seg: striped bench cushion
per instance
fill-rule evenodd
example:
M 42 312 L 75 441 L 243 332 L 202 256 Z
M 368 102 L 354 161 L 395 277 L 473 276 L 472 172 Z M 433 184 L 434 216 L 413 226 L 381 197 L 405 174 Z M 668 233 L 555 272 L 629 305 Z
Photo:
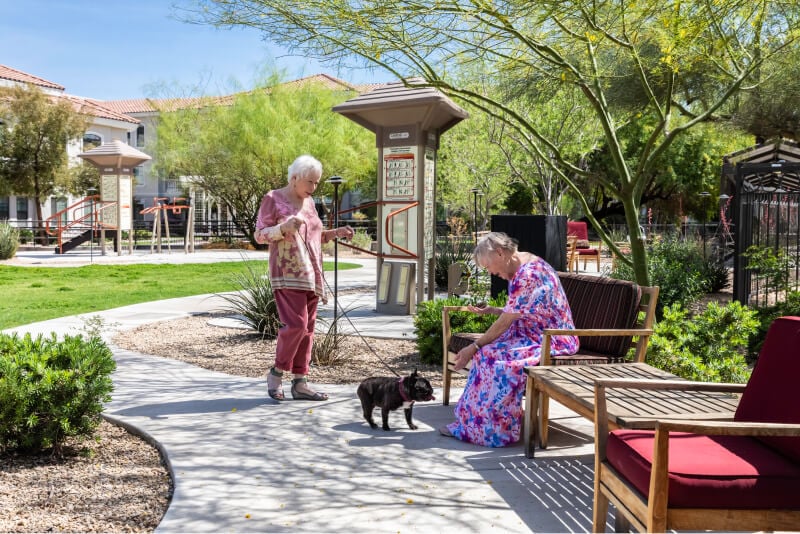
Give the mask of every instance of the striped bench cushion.
M 559 273 L 571 310 L 576 328 L 597 329 L 633 328 L 636 322 L 641 292 L 639 286 L 633 282 L 602 277 L 571 273 Z M 632 340 L 631 336 L 586 336 L 580 338 L 580 351 L 592 352 L 610 356 L 624 357 L 630 348 Z

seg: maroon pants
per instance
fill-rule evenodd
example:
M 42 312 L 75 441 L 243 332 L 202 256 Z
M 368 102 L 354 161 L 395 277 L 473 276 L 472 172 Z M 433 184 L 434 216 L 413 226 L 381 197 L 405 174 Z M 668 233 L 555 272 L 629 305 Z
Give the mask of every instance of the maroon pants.
M 317 308 L 319 297 L 312 291 L 284 289 L 278 289 L 274 292 L 279 318 L 283 324 L 278 333 L 275 363 L 276 370 L 289 371 L 298 375 L 307 375 L 309 371 L 314 331 L 317 314 Z

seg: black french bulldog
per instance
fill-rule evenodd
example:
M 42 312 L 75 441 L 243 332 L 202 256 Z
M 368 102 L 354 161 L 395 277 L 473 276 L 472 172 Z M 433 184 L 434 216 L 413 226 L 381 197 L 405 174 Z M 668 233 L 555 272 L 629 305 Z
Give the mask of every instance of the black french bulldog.
M 388 418 L 389 412 L 403 407 L 407 424 L 410 429 L 414 430 L 418 428 L 412 421 L 412 409 L 415 401 L 427 401 L 434 400 L 433 389 L 429 381 L 418 375 L 416 368 L 412 374 L 400 378 L 392 377 L 370 377 L 361 382 L 357 389 L 357 394 L 361 402 L 364 417 L 373 429 L 378 428 L 372 417 L 373 409 L 377 406 L 381 407 L 382 423 L 382 429 L 389 432 Z

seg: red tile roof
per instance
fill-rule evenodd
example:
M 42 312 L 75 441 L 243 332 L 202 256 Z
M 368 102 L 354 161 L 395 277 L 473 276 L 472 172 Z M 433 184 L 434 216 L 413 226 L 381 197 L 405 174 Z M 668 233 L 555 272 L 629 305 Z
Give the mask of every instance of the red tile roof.
M 253 91 L 248 91 L 241 93 L 215 97 L 192 97 L 157 99 L 135 99 L 108 101 L 96 101 L 120 113 L 140 113 L 169 110 L 175 110 L 212 104 L 217 105 L 229 105 L 238 94 L 246 94 Z M 380 83 L 354 85 L 326 74 L 317 74 L 286 82 L 281 85 L 290 86 L 303 86 L 308 84 L 317 83 L 330 90 L 345 90 L 363 93 L 385 85 Z
M 310 83 L 318 83 L 323 85 L 327 88 L 333 90 L 350 90 L 355 91 L 356 87 L 349 83 L 335 77 L 325 74 L 318 74 L 309 76 L 287 82 L 281 85 L 297 85 L 301 86 Z
M 136 124 L 140 122 L 138 119 L 117 111 L 101 102 L 86 98 L 72 95 L 59 95 L 52 97 L 54 98 L 67 100 L 72 104 L 74 109 L 79 112 L 91 116 Z
M 0 79 L 4 79 L 21 83 L 31 83 L 38 86 L 62 91 L 65 89 L 63 86 L 36 76 L 20 71 L 4 65 L 0 65 Z
M 206 101 L 208 97 L 187 97 L 183 98 L 149 99 L 150 98 L 121 100 L 103 101 L 95 100 L 95 102 L 119 113 L 142 113 L 166 110 L 174 110 L 197 106 Z

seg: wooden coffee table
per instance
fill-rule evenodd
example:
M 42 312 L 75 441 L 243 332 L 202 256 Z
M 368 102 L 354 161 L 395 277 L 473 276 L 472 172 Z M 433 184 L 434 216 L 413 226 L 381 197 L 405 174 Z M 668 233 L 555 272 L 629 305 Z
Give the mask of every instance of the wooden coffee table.
M 538 439 L 540 448 L 546 448 L 548 436 L 549 399 L 554 399 L 569 409 L 590 420 L 594 420 L 594 382 L 599 379 L 680 380 L 677 376 L 642 363 L 624 364 L 542 366 L 526 367 L 527 381 L 525 419 L 523 427 L 526 457 L 534 458 L 534 442 Z M 738 404 L 739 395 L 731 393 L 663 390 L 647 391 L 619 388 L 606 391 L 609 428 L 652 428 L 654 419 L 728 420 L 732 418 Z

